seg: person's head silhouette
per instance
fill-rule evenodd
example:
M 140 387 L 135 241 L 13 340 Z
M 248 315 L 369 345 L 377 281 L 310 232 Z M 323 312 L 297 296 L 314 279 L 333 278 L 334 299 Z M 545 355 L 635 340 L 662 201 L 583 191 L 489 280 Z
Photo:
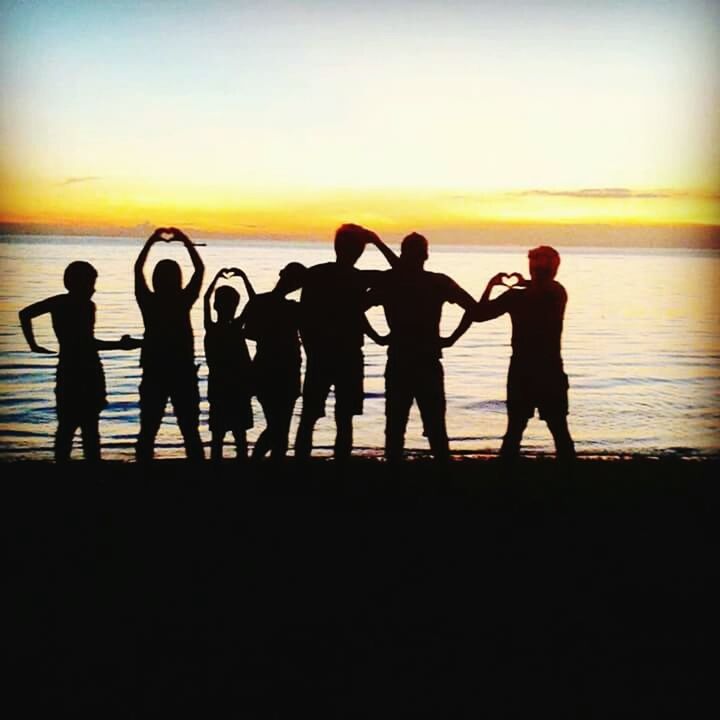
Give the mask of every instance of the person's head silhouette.
M 279 279 L 277 283 L 276 288 L 281 294 L 286 295 L 301 288 L 305 277 L 306 267 L 302 264 L 298 262 L 291 262 L 284 267 L 279 273 Z
M 353 224 L 345 224 L 337 229 L 335 236 L 334 245 L 337 262 L 344 265 L 354 266 L 362 254 L 366 245 L 368 232 L 360 226 Z
M 560 262 L 560 255 L 555 249 L 549 246 L 540 246 L 530 250 L 528 254 L 531 279 L 537 283 L 545 283 L 553 280 L 557 272 Z
M 157 294 L 170 294 L 178 292 L 182 289 L 182 274 L 181 269 L 176 261 L 169 259 L 163 259 L 158 262 L 154 269 L 152 277 L 153 288 Z
M 418 233 L 414 232 L 405 237 L 402 241 L 401 246 L 401 254 L 400 259 L 404 267 L 415 269 L 421 269 L 428 258 L 428 242 L 426 238 Z
M 97 271 L 90 263 L 83 261 L 74 261 L 67 266 L 64 272 L 63 281 L 65 287 L 71 295 L 88 299 L 90 299 L 95 291 L 95 284 L 97 277 Z
M 215 293 L 214 305 L 219 321 L 229 321 L 233 319 L 240 300 L 240 296 L 238 292 L 230 286 L 226 285 L 217 289 Z

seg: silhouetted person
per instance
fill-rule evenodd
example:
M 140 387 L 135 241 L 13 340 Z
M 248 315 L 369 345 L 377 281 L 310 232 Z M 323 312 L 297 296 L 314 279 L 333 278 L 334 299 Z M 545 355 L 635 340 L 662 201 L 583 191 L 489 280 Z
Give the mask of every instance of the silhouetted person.
M 176 228 L 158 228 L 146 242 L 135 263 L 135 295 L 143 317 L 145 332 L 141 354 L 142 378 L 140 385 L 140 428 L 136 448 L 136 458 L 143 461 L 153 459 L 155 439 L 163 417 L 168 399 L 172 401 L 179 428 L 182 434 L 187 458 L 195 460 L 204 460 L 204 451 L 199 432 L 199 397 L 196 366 L 194 359 L 194 340 L 189 311 L 199 295 L 205 268 L 198 253 L 186 235 Z M 181 268 L 175 261 L 168 259 L 159 260 L 152 274 L 153 291 L 149 289 L 144 276 L 144 266 L 151 247 L 157 242 L 174 240 L 184 243 L 195 270 L 187 286 L 183 289 Z
M 222 459 L 224 438 L 227 431 L 231 431 L 235 440 L 237 460 L 247 459 L 246 430 L 253 427 L 251 372 L 251 360 L 243 333 L 241 319 L 234 316 L 240 301 L 240 295 L 233 287 L 226 285 L 215 290 L 216 283 L 222 277 L 229 278 L 237 275 L 243 279 L 250 298 L 254 297 L 254 291 L 245 273 L 237 268 L 225 268 L 220 270 L 212 281 L 204 296 L 205 355 L 208 368 L 209 425 L 211 432 L 211 459 L 217 461 Z M 213 321 L 210 303 L 213 293 L 217 321 Z
M 567 294 L 563 286 L 554 279 L 560 263 L 560 255 L 550 246 L 541 246 L 528 251 L 531 281 L 527 281 L 518 273 L 512 273 L 520 281 L 494 300 L 489 299 L 493 287 L 505 284 L 506 273 L 499 273 L 491 279 L 475 310 L 470 313 L 474 320 L 480 322 L 496 318 L 505 313 L 510 315 L 512 323 L 512 352 L 507 381 L 507 407 L 508 423 L 501 449 L 501 457 L 512 460 L 519 455 L 521 439 L 528 422 L 537 407 L 541 419 L 545 420 L 553 436 L 557 458 L 566 460 L 575 458 L 574 445 L 567 426 L 568 400 L 568 378 L 564 371 L 561 353 L 561 339 Z M 462 332 L 468 321 L 464 318 L 450 342 L 456 339 L 455 335 Z
M 371 329 L 368 335 L 380 343 L 389 345 L 385 376 L 386 404 L 385 455 L 390 462 L 400 460 L 403 454 L 405 433 L 411 406 L 416 400 L 433 456 L 439 460 L 446 460 L 450 454 L 445 420 L 446 408 L 443 367 L 441 361 L 443 343 L 439 331 L 442 308 L 445 302 L 457 304 L 468 310 L 477 305 L 471 295 L 461 288 L 448 276 L 423 270 L 428 256 L 428 243 L 424 236 L 413 232 L 402 240 L 400 260 L 393 269 L 383 272 L 367 295 L 366 308 L 382 304 L 390 331 L 384 339 Z
M 84 457 L 88 460 L 100 460 L 99 414 L 107 404 L 104 371 L 97 350 L 112 349 L 130 350 L 139 347 L 142 342 L 125 335 L 118 341 L 103 341 L 94 337 L 96 307 L 91 298 L 95 291 L 97 272 L 91 264 L 83 261 L 74 261 L 67 266 L 63 278 L 67 293 L 54 296 L 28 306 L 20 311 L 19 318 L 25 339 L 33 353 L 54 354 L 50 350 L 36 343 L 31 320 L 49 312 L 59 345 L 59 356 L 56 374 L 56 409 L 58 422 L 54 450 L 55 460 L 61 462 L 69 459 L 74 435 L 77 429 L 81 430 Z
M 302 285 L 306 269 L 304 265 L 293 261 L 280 271 L 279 280 L 272 291 L 255 295 L 245 307 L 241 316 L 245 336 L 256 342 L 256 350 L 253 362 L 253 378 L 255 393 L 262 407 L 266 420 L 266 427 L 256 441 L 252 459 L 259 460 L 269 452 L 274 461 L 282 460 L 287 455 L 289 430 L 293 411 L 300 389 L 301 354 L 299 337 L 300 307 L 298 302 L 285 298 L 290 293 L 299 289 Z
M 376 246 L 392 266 L 398 258 L 374 233 L 357 225 L 345 224 L 336 231 L 335 244 L 336 261 L 313 266 L 306 271 L 301 297 L 301 335 L 307 361 L 303 392 L 303 406 L 295 444 L 295 454 L 298 459 L 310 457 L 314 426 L 318 419 L 325 415 L 325 404 L 330 388 L 334 386 L 336 433 L 334 454 L 337 459 L 347 459 L 351 454 L 353 438 L 352 417 L 363 412 L 364 388 L 364 361 L 362 349 L 367 322 L 364 313 L 364 297 L 367 290 L 378 277 L 379 271 L 358 269 L 354 267 L 368 243 Z

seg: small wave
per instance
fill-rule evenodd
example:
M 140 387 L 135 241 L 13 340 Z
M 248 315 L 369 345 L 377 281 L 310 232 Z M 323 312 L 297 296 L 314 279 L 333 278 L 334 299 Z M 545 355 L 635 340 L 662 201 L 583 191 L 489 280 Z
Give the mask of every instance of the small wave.
M 483 410 L 493 412 L 505 412 L 506 408 L 506 404 L 505 400 L 497 400 L 488 400 L 476 401 L 464 404 L 463 408 L 470 410 Z

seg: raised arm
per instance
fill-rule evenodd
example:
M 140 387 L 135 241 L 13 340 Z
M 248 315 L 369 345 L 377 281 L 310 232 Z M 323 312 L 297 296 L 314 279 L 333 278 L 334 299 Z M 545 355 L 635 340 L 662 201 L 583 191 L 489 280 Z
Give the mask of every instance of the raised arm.
M 143 297 L 150 294 L 150 290 L 147 284 L 144 274 L 144 267 L 150 250 L 153 245 L 161 239 L 161 234 L 166 230 L 163 228 L 157 228 L 145 243 L 136 260 L 134 268 L 134 279 L 136 299 L 140 302 Z
M 218 271 L 218 272 L 211 282 L 206 291 L 203 298 L 203 305 L 204 327 L 206 331 L 212 324 L 212 318 L 210 302 L 218 279 L 223 276 L 227 269 L 223 268 Z
M 55 296 L 35 303 L 25 307 L 19 313 L 20 324 L 25 338 L 31 350 L 31 351 L 44 354 L 53 354 L 55 353 L 51 350 L 39 345 L 35 340 L 32 321 L 36 317 L 51 312 L 55 301 Z
M 194 245 L 187 236 L 180 230 L 174 227 L 169 229 L 172 233 L 174 238 L 183 243 L 190 257 L 194 270 L 193 274 L 185 290 L 194 300 L 199 296 L 204 274 L 204 264 Z
M 244 271 L 236 267 L 234 267 L 227 270 L 232 273 L 232 274 L 241 278 L 244 284 L 249 299 L 252 299 L 256 294 L 256 293 L 249 279 Z
M 491 278 L 473 313 L 473 320 L 477 322 L 482 322 L 496 318 L 508 311 L 509 307 L 509 298 L 513 291 L 509 289 L 494 300 L 490 300 L 490 296 L 493 288 L 497 286 L 505 286 L 503 281 L 505 277 L 509 277 L 504 273 L 499 273 Z M 513 272 L 513 276 L 518 276 L 518 285 L 525 282 L 521 275 Z
M 377 234 L 370 230 L 366 229 L 367 235 L 367 243 L 375 246 L 382 254 L 389 263 L 391 267 L 395 267 L 400 258 L 383 242 Z

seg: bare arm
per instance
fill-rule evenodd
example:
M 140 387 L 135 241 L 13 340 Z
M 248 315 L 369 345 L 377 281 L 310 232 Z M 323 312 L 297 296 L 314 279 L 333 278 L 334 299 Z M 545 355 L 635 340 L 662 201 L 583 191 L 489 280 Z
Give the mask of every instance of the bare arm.
M 498 273 L 490 279 L 477 305 L 473 314 L 473 320 L 477 322 L 482 322 L 496 318 L 508 311 L 507 304 L 507 295 L 512 291 L 508 290 L 494 300 L 490 300 L 490 296 L 494 287 L 504 285 L 503 280 L 506 275 L 503 273 Z
M 379 250 L 388 262 L 391 267 L 395 267 L 399 260 L 398 256 L 383 242 L 377 234 L 372 231 L 367 230 L 368 235 L 367 244 L 372 244 Z
M 248 310 L 249 303 L 246 303 L 243 309 L 238 317 L 234 321 L 238 326 L 242 335 L 256 342 L 256 337 L 251 337 L 247 335 L 245 329 L 245 325 L 247 320 Z
M 34 318 L 44 314 L 51 313 L 57 296 L 54 296 L 27 306 L 19 312 L 19 318 L 24 337 L 30 348 L 34 352 L 45 354 L 54 354 L 54 351 L 48 349 L 38 344 L 35 339 L 32 323 Z
M 454 332 L 446 338 L 441 338 L 441 347 L 451 347 L 468 330 L 473 321 L 473 314 L 476 307 L 476 303 L 473 297 L 466 291 L 457 285 L 454 281 L 450 281 L 451 283 L 448 299 L 455 304 L 459 305 L 466 310 L 460 322 Z
M 244 284 L 249 299 L 252 299 L 256 293 L 249 279 L 244 271 L 238 268 L 234 267 L 227 270 L 233 273 L 232 274 L 241 278 Z
M 164 228 L 157 228 L 147 240 L 140 252 L 136 260 L 134 270 L 135 296 L 139 303 L 141 302 L 141 297 L 146 296 L 150 294 L 150 290 L 147 284 L 144 274 L 144 267 L 150 250 L 153 245 L 160 240 L 161 233 L 165 231 Z
M 176 228 L 169 228 L 175 238 L 183 243 L 190 257 L 194 270 L 193 274 L 186 288 L 186 292 L 195 300 L 199 295 L 202 284 L 204 273 L 204 264 L 200 256 L 195 247 L 188 237 L 183 232 Z
M 227 271 L 224 268 L 218 271 L 218 272 L 211 282 L 206 291 L 203 298 L 203 305 L 204 327 L 206 330 L 213 324 L 210 303 L 217 281 Z
M 379 345 L 384 346 L 389 344 L 389 334 L 384 336 L 380 335 L 371 325 L 368 320 L 366 316 L 364 316 L 364 333 L 372 340 Z
M 473 320 L 473 309 L 469 310 L 466 310 L 458 325 L 451 335 L 446 338 L 441 338 L 441 346 L 445 348 L 453 345 L 462 337 L 472 324 Z

